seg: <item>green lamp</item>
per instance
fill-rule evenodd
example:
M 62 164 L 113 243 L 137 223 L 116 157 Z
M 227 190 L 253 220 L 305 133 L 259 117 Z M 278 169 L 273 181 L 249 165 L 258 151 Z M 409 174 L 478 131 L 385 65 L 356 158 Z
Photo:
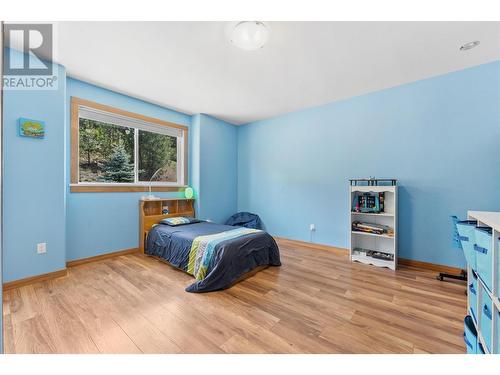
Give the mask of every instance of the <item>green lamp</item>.
M 192 199 L 194 195 L 194 192 L 192 188 L 188 186 L 188 187 L 185 188 L 184 192 L 185 198 L 190 199 Z

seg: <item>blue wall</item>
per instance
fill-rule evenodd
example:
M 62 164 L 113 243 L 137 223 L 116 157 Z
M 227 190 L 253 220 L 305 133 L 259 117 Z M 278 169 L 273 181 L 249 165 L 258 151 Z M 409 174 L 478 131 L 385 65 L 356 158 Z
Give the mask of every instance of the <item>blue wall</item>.
M 199 145 L 199 150 L 198 205 L 198 217 L 202 219 L 209 219 L 218 223 L 223 223 L 233 214 L 237 212 L 237 127 L 233 125 L 204 114 L 196 115 L 193 121 L 194 137 Z M 195 131 L 200 132 L 197 136 Z
M 67 137 L 68 150 L 66 156 L 68 164 L 67 174 L 68 178 L 67 183 L 68 192 L 67 205 L 67 260 L 73 260 L 88 257 L 125 249 L 137 247 L 139 239 L 138 220 L 138 200 L 146 193 L 69 193 L 70 131 L 70 97 L 73 96 L 93 101 L 129 111 L 188 126 L 191 122 L 191 116 L 171 110 L 102 88 L 75 79 L 67 78 L 67 100 L 66 111 L 68 128 Z M 179 196 L 179 193 L 155 193 L 155 195 L 165 197 Z
M 134 247 L 138 244 L 138 200 L 144 193 L 69 193 L 69 98 L 75 96 L 189 126 L 190 153 L 189 164 L 190 181 L 196 189 L 198 217 L 223 223 L 233 212 L 247 210 L 260 214 L 270 234 L 309 241 L 308 224 L 316 223 L 315 242 L 344 247 L 348 245 L 348 211 L 347 178 L 372 175 L 396 177 L 400 180 L 400 257 L 458 266 L 463 263 L 460 253 L 450 249 L 448 215 L 453 214 L 465 215 L 467 209 L 500 210 L 500 201 L 495 198 L 500 185 L 500 61 L 414 83 L 238 127 L 205 115 L 189 116 L 70 78 L 65 81 L 65 69 L 59 66 L 59 91 L 5 91 L 4 96 L 4 282 L 63 269 L 67 261 Z M 18 117 L 27 117 L 47 121 L 47 135 L 45 140 L 23 139 L 16 134 Z M 37 242 L 47 242 L 47 254 L 36 255 Z M 158 193 L 162 196 L 175 196 L 179 193 Z
M 348 178 L 369 176 L 394 177 L 399 179 L 399 253 L 400 257 L 454 266 L 463 266 L 463 255 L 451 248 L 449 215 L 457 214 L 464 218 L 467 210 L 500 210 L 500 64 L 496 62 L 329 104 L 242 126 L 238 132 L 238 210 L 248 210 L 260 214 L 270 234 L 309 241 L 309 223 L 316 223 L 315 242 L 348 248 L 349 224 Z
M 195 213 L 199 218 L 200 210 L 200 193 L 199 195 L 200 188 L 200 184 L 201 172 L 200 167 L 201 163 L 200 158 L 201 151 L 200 146 L 200 141 L 201 135 L 200 133 L 201 117 L 200 113 L 192 116 L 189 138 L 190 142 L 190 148 L 191 152 L 189 169 L 190 173 L 189 181 L 194 191 L 195 207 Z
M 2 301 L 2 307 L 0 307 L 0 354 L 3 354 L 3 292 L 3 286 L 0 289 L 0 301 Z M 3 283 L 2 269 L 3 247 L 2 226 L 0 221 L 0 285 L 4 284 Z M 3 168 L 3 152 L 4 151 L 0 150 L 0 192 L 2 188 Z M 0 59 L 3 63 L 4 48 L 3 47 L 3 38 L 0 42 Z M 0 129 L 3 128 L 3 122 L 2 107 L 0 104 Z M 0 90 L 0 100 L 4 101 L 2 98 L 3 90 Z M 0 132 L 0 141 L 2 141 L 2 136 Z M 2 212 L 1 207 L 0 208 L 0 212 Z M 3 78 L 1 73 L 0 76 Z M 3 149 L 3 143 L 2 146 Z
M 3 134 L 4 175 L 3 206 L 3 281 L 5 282 L 64 269 L 66 260 L 65 251 L 65 161 L 64 156 L 65 136 L 65 69 L 55 64 L 54 69 L 58 69 L 59 89 L 55 90 L 36 91 L 32 90 L 14 91 L 10 90 L 4 91 Z M 46 122 L 46 139 L 32 139 L 18 136 L 18 120 L 21 116 Z M 36 244 L 42 242 L 47 242 L 47 253 L 38 255 L 36 251 Z

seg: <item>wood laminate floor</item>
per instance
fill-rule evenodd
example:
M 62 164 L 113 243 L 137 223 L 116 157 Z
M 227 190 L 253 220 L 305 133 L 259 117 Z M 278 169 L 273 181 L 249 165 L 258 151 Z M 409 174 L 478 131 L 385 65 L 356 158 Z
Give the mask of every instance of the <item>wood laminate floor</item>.
M 403 267 L 396 272 L 348 262 L 346 255 L 337 252 L 307 248 L 285 241 L 279 241 L 283 266 L 269 268 L 225 291 L 202 294 L 185 293 L 184 288 L 194 280 L 190 276 L 156 260 L 137 254 L 123 256 L 70 268 L 68 276 L 4 292 L 4 343 L 6 353 L 464 353 L 463 334 L 463 320 L 466 310 L 465 285 L 458 283 L 436 281 L 435 273 Z

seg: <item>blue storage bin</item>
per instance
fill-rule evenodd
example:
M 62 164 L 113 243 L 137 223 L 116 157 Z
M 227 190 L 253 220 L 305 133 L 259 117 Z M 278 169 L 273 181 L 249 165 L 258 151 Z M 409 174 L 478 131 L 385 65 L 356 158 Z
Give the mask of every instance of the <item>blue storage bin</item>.
M 479 344 L 478 342 L 477 347 L 477 354 L 485 354 L 485 352 L 483 347 L 480 342 Z
M 465 317 L 464 322 L 464 341 L 466 346 L 467 354 L 476 354 L 477 352 L 477 346 L 478 342 L 477 336 L 477 332 L 471 317 L 470 315 L 469 315 Z
M 480 331 L 487 349 L 491 352 L 492 344 L 491 346 L 492 333 L 491 335 L 492 320 L 493 308 L 491 299 L 487 292 L 483 288 L 482 293 L 481 309 L 480 314 L 481 314 L 480 321 Z
M 477 276 L 473 271 L 470 273 L 471 277 L 468 281 L 468 293 L 467 291 L 468 298 L 468 302 L 470 310 L 471 315 L 475 322 L 477 322 L 478 315 L 477 312 L 477 305 L 478 297 L 477 299 L 478 287 L 478 283 Z
M 475 232 L 477 221 L 464 220 L 466 221 L 457 221 L 456 226 L 458 233 L 458 237 L 465 256 L 466 260 L 468 264 L 473 270 L 477 270 L 476 259 L 476 251 L 474 250 L 475 240 Z
M 496 331 L 495 333 L 496 337 L 496 347 L 495 354 L 500 354 L 500 311 L 497 311 Z
M 498 241 L 498 248 L 499 250 L 497 254 L 497 255 L 496 274 L 498 275 L 497 278 L 497 283 L 496 294 L 499 302 L 500 300 L 500 258 L 500 238 L 494 240 Z M 499 345 L 500 347 L 500 343 L 499 341 Z
M 477 271 L 478 275 L 490 291 L 492 291 L 492 232 L 491 228 L 478 227 L 475 231 L 475 242 L 474 249 L 476 253 L 476 257 Z

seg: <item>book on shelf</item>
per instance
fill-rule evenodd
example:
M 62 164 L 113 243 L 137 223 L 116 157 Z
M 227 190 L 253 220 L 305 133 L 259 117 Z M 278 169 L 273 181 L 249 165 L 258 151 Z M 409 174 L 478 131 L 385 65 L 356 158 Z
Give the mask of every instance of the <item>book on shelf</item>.
M 354 231 L 381 235 L 394 236 L 394 230 L 388 226 L 379 224 L 354 221 L 352 224 L 352 230 Z
M 359 248 L 355 248 L 353 251 L 353 255 L 363 255 L 372 258 L 387 261 L 393 261 L 394 259 L 394 255 L 389 253 L 387 253 L 380 251 L 371 250 Z
M 356 192 L 352 204 L 351 211 L 361 213 L 379 213 L 384 212 L 385 202 L 385 192 L 366 192 L 362 193 L 360 192 Z

